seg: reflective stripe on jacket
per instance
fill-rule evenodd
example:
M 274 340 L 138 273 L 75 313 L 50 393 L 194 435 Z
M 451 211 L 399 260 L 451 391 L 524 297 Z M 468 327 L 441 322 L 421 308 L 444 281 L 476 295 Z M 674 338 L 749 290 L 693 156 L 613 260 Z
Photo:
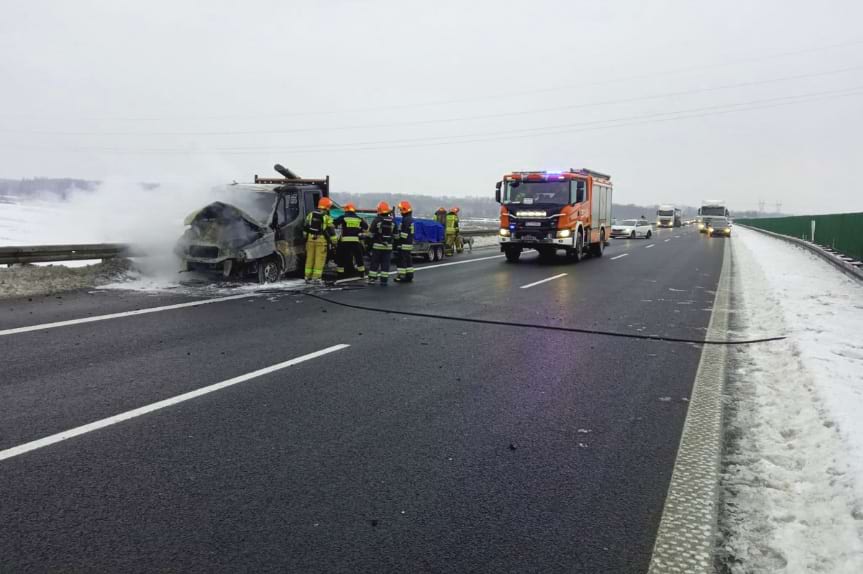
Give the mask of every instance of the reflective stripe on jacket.
M 335 220 L 334 225 L 340 230 L 341 234 L 339 242 L 360 242 L 360 233 L 368 229 L 368 223 L 353 212 L 347 212 Z

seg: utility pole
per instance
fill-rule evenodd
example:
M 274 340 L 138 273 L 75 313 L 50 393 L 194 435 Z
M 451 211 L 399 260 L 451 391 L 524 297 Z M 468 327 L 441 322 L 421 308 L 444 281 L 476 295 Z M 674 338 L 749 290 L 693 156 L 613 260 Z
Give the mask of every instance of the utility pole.
M 775 204 L 776 214 L 781 213 L 782 205 L 782 203 L 780 202 L 776 202 Z
M 763 214 L 765 207 L 765 201 L 763 200 L 759 200 L 758 205 L 759 215 Z

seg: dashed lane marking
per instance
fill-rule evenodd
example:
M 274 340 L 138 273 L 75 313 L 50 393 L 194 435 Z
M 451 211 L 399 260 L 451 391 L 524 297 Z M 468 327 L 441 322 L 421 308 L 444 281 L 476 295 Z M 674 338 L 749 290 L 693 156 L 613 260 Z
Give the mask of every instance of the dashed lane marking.
M 541 280 L 521 286 L 520 289 L 525 289 L 561 278 L 567 275 L 567 273 L 563 273 Z
M 8 329 L 0 330 L 0 336 L 3 336 L 75 325 L 125 317 L 155 313 L 165 311 L 187 308 L 233 300 L 253 298 L 262 295 L 253 293 L 215 298 L 162 306 L 88 317 Z
M 296 365 L 349 347 L 347 344 L 339 344 L 286 361 L 179 395 L 87 424 L 4 450 L 0 451 L 0 461 L 11 458 L 79 436 L 168 407 L 187 401 Z
M 610 258 L 610 260 L 615 260 L 628 256 L 628 253 L 626 253 Z
M 670 238 L 666 239 L 665 238 L 664 242 L 669 242 L 670 240 Z
M 647 249 L 655 247 L 655 244 L 651 244 L 644 247 Z

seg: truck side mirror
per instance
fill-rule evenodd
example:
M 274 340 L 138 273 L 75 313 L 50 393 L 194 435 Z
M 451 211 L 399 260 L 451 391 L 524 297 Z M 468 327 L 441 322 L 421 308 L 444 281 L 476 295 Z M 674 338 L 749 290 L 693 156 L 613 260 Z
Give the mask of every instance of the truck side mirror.
M 501 203 L 501 183 L 502 182 L 498 181 L 495 186 L 496 191 L 495 192 L 495 200 L 497 203 Z

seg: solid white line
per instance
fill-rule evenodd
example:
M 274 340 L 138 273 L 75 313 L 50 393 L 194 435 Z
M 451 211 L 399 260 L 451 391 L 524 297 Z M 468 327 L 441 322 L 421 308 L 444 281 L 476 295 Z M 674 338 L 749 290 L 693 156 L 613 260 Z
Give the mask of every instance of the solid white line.
M 253 294 L 236 295 L 182 303 L 103 315 L 29 326 L 0 330 L 0 336 L 16 334 L 94 322 L 118 318 L 147 314 L 171 310 L 193 307 L 220 302 L 261 296 L 263 294 Z
M 7 459 L 116 424 L 134 418 L 208 394 L 312 359 L 350 347 L 346 344 L 339 344 L 324 349 L 217 383 L 122 413 L 14 447 L 0 451 L 0 461 Z
M 146 314 L 192 307 L 221 302 L 270 295 L 269 293 L 249 293 L 245 294 L 221 297 L 143 309 L 62 321 L 0 330 L 0 336 L 10 335 L 75 325 Z M 501 258 L 505 255 L 499 255 L 440 264 L 427 265 L 415 268 L 416 271 L 440 268 Z M 338 281 L 340 283 L 355 280 L 359 278 Z M 388 275 L 396 275 L 395 270 Z M 525 250 L 524 253 L 528 253 L 533 250 Z
M 655 244 L 651 244 L 649 245 L 648 245 L 644 248 L 650 248 L 655 247 Z
M 620 259 L 620 258 L 628 256 L 628 253 L 626 253 L 610 258 L 610 260 L 613 260 Z
M 557 279 L 558 279 L 567 275 L 567 273 L 563 273 L 538 281 L 524 285 L 519 288 L 525 289 Z
M 503 253 L 502 255 L 491 256 L 467 260 L 447 263 L 437 264 L 432 264 L 420 267 L 415 268 L 415 272 L 416 271 L 441 268 L 456 265 L 458 265 L 494 259 L 498 259 L 504 257 Z

